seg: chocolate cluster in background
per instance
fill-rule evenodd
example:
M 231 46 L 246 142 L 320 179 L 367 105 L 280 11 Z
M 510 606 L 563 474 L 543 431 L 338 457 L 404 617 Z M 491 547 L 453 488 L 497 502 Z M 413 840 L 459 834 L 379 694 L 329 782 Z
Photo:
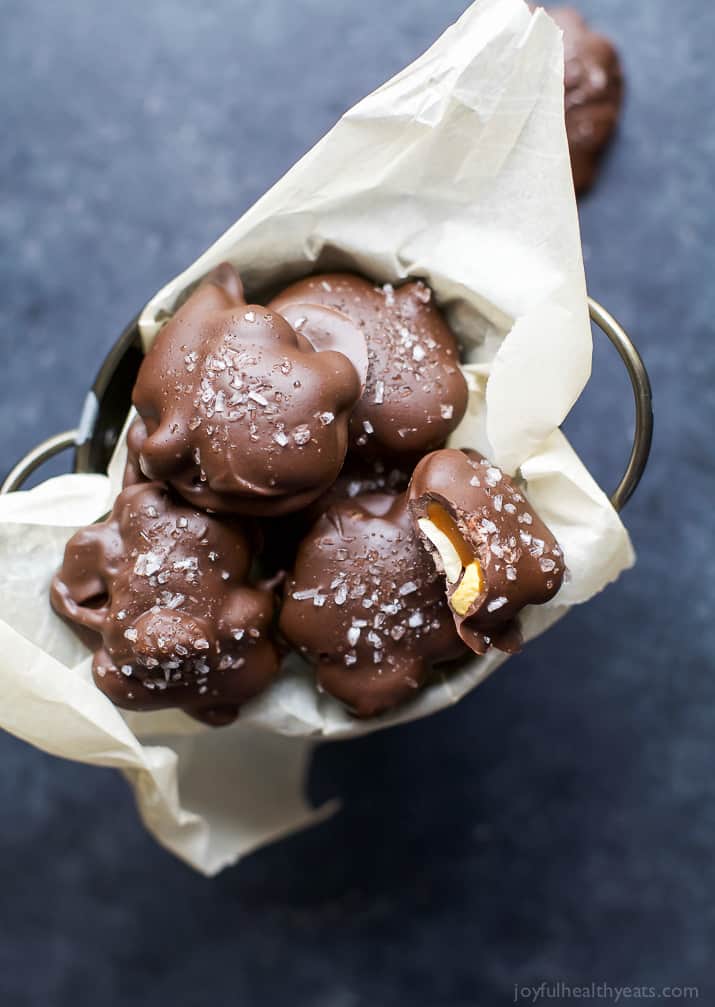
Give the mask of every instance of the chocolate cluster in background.
M 441 448 L 466 411 L 467 387 L 459 365 L 459 346 L 424 282 L 377 286 L 351 273 L 314 276 L 289 286 L 266 306 L 246 303 L 239 274 L 226 263 L 207 276 L 161 330 L 140 369 L 132 399 L 139 415 L 130 428 L 124 487 L 108 519 L 74 535 L 52 587 L 52 604 L 94 651 L 93 672 L 97 686 L 119 706 L 140 711 L 175 706 L 211 725 L 227 723 L 277 676 L 281 656 L 293 648 L 314 667 L 318 689 L 334 696 L 357 716 L 375 716 L 404 701 L 470 650 L 482 655 L 492 645 L 511 652 L 520 646 L 518 614 L 525 605 L 547 602 L 558 590 L 564 570 L 560 549 L 516 485 L 482 456 Z
M 565 106 L 566 128 L 576 193 L 584 193 L 594 182 L 601 156 L 617 126 L 623 99 L 624 81 L 618 53 L 609 39 L 591 29 L 577 10 L 570 7 L 549 7 L 547 11 L 564 33 L 565 87 Z

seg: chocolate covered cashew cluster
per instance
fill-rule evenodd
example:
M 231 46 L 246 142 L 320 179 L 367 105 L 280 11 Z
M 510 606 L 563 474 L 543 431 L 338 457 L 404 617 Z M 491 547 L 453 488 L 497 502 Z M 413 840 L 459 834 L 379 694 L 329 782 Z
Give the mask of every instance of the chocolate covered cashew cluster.
M 431 676 L 434 665 L 457 658 L 466 652 L 457 634 L 445 598 L 443 585 L 413 528 L 404 495 L 373 494 L 336 502 L 317 522 L 300 545 L 294 570 L 286 585 L 279 626 L 286 639 L 314 665 L 319 687 L 344 703 L 354 714 L 364 717 L 380 714 L 412 696 Z
M 521 637 L 517 616 L 526 605 L 542 604 L 553 598 L 561 585 L 565 571 L 563 553 L 556 540 L 514 481 L 479 453 L 443 449 L 426 456 L 415 468 L 408 492 L 410 510 L 424 544 L 444 578 L 449 605 L 460 636 L 476 654 L 484 654 L 491 645 L 509 653 L 520 649 Z
M 467 402 L 467 386 L 459 367 L 459 349 L 455 339 L 435 303 L 430 288 L 420 281 L 406 283 L 396 288 L 388 284 L 376 287 L 366 279 L 352 274 L 338 273 L 312 276 L 290 285 L 269 303 L 271 308 L 289 318 L 306 313 L 306 305 L 324 305 L 340 312 L 357 324 L 367 343 L 368 364 L 365 388 L 350 421 L 351 444 L 353 449 L 365 455 L 425 452 L 442 444 L 463 418 Z
M 600 157 L 617 126 L 623 97 L 623 77 L 618 53 L 609 39 L 591 30 L 579 12 L 571 7 L 555 7 L 547 11 L 564 33 L 565 85 L 565 116 L 574 183 L 577 192 L 583 192 L 591 186 L 595 178 Z
M 95 652 L 92 666 L 95 683 L 117 706 L 135 711 L 176 707 L 211 725 L 232 722 L 243 703 L 263 690 L 277 674 L 280 656 L 270 636 L 275 603 L 271 591 L 254 588 L 247 582 L 253 553 L 247 536 L 235 521 L 220 521 L 173 498 L 167 488 L 158 483 L 141 482 L 122 490 L 107 520 L 78 531 L 67 544 L 63 563 L 51 586 L 51 605 Z
M 360 359 L 356 368 L 344 353 L 326 347 L 348 340 L 366 355 L 363 337 L 350 319 L 325 309 L 316 308 L 306 334 L 300 334 L 274 310 L 245 302 L 238 274 L 226 264 L 209 276 L 159 333 L 141 367 L 132 399 L 145 425 L 147 435 L 139 450 L 139 464 L 146 477 L 168 481 L 183 497 L 200 508 L 243 515 L 277 515 L 300 509 L 324 492 L 338 476 L 347 450 L 349 416 L 361 393 Z M 324 320 L 328 314 L 335 330 Z M 311 332 L 319 349 L 309 339 Z

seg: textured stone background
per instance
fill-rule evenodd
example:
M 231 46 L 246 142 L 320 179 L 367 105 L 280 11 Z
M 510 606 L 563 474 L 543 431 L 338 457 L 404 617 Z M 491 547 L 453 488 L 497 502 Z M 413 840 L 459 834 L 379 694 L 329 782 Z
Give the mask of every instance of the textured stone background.
M 310 785 L 317 798 L 342 793 L 345 809 L 329 823 L 259 853 L 214 881 L 202 880 L 162 851 L 140 828 L 125 783 L 114 773 L 54 761 L 7 736 L 0 737 L 0 996 L 3 1005 L 156 1005 L 466 1006 L 511 1003 L 514 982 L 700 983 L 702 1003 L 712 998 L 715 863 L 713 495 L 715 206 L 712 195 L 715 96 L 711 71 L 715 8 L 704 0 L 582 0 L 582 6 L 622 47 L 629 77 L 624 127 L 596 190 L 581 206 L 589 287 L 635 335 L 654 379 L 658 435 L 648 475 L 626 513 L 641 560 L 637 568 L 591 604 L 579 610 L 455 709 L 425 722 L 319 752 Z M 157 0 L 142 2 L 3 0 L 0 4 L 0 243 L 0 473 L 38 439 L 75 423 L 82 396 L 120 328 L 157 288 L 191 261 L 355 101 L 425 48 L 463 8 L 463 0 L 261 0 Z M 598 348 L 593 383 L 569 423 L 569 431 L 598 476 L 612 485 L 624 463 L 631 412 L 630 395 L 613 351 Z

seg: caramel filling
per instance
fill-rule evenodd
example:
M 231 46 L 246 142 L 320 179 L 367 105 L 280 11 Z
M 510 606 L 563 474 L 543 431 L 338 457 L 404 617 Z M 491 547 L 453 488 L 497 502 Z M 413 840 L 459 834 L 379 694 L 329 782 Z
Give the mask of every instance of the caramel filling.
M 430 503 L 427 508 L 427 517 L 419 519 L 418 524 L 424 535 L 430 540 L 441 557 L 446 577 L 449 583 L 457 585 L 450 598 L 450 605 L 458 615 L 465 616 L 482 591 L 484 582 L 480 564 L 464 540 L 453 517 L 440 504 Z

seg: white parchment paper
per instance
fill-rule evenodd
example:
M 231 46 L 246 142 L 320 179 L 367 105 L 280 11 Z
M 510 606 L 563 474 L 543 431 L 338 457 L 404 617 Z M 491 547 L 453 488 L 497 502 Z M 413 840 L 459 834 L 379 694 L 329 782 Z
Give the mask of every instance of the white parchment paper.
M 529 498 L 563 546 L 570 577 L 553 603 L 524 613 L 526 640 L 549 628 L 571 605 L 585 602 L 634 561 L 628 536 L 615 512 L 558 429 L 590 374 L 591 342 L 581 250 L 563 117 L 563 60 L 561 34 L 543 10 L 531 15 L 522 0 L 478 0 L 424 55 L 344 115 L 337 125 L 188 270 L 157 293 L 141 315 L 140 330 L 147 346 L 188 288 L 218 262 L 228 259 L 239 268 L 250 296 L 317 269 L 352 268 L 384 283 L 422 276 L 433 288 L 466 350 L 470 397 L 468 413 L 450 441 L 456 447 L 473 446 L 526 481 Z M 496 651 L 439 680 L 394 714 L 356 722 L 332 698 L 316 694 L 308 669 L 294 658 L 272 688 L 246 706 L 235 726 L 210 730 L 174 711 L 151 714 L 122 714 L 91 684 L 88 653 L 48 607 L 48 584 L 72 532 L 108 512 L 119 483 L 125 448 L 121 443 L 107 476 L 68 475 L 0 500 L 0 726 L 52 754 L 121 769 L 131 782 L 144 823 L 163 844 L 201 871 L 211 875 L 263 843 L 319 819 L 332 808 L 312 809 L 303 796 L 304 777 L 313 745 L 320 739 L 352 736 L 432 713 L 458 700 L 507 658 Z

